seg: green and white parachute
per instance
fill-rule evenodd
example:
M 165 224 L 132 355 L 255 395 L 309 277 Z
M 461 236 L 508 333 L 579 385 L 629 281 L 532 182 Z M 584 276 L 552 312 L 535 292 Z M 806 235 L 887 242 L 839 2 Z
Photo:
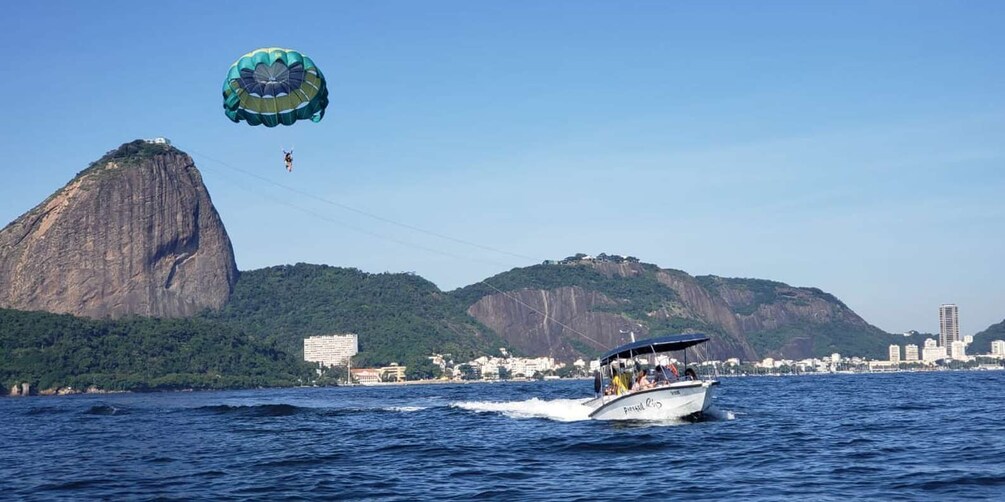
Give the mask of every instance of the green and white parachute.
M 326 81 L 320 70 L 310 58 L 294 50 L 278 48 L 261 48 L 244 55 L 231 66 L 223 86 L 223 93 L 225 114 L 234 122 L 246 121 L 249 125 L 273 127 L 277 125 L 291 125 L 300 120 L 308 119 L 318 123 L 323 117 L 329 101 Z

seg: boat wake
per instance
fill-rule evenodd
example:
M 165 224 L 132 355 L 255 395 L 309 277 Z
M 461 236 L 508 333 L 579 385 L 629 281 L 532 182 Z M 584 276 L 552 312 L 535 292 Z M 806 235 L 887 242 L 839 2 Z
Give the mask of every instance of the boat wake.
M 387 411 L 396 412 L 406 413 L 420 411 L 427 409 L 426 407 L 422 406 L 394 406 L 382 408 L 383 411 Z
M 714 420 L 735 420 L 736 416 L 734 412 L 726 410 L 720 410 L 713 405 L 704 413 L 708 418 Z
M 492 402 L 480 401 L 451 403 L 451 407 L 482 413 L 498 413 L 508 417 L 519 419 L 540 418 L 563 422 L 571 422 L 589 420 L 590 409 L 581 404 L 588 399 L 567 399 L 545 400 L 533 398 L 528 400 L 520 401 Z

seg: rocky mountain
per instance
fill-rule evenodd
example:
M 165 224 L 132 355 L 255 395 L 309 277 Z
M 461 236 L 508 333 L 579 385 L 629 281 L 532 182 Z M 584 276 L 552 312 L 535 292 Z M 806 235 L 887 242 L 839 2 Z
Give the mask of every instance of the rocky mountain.
M 96 318 L 118 318 L 127 316 L 190 317 L 198 313 L 273 343 L 287 354 L 299 354 L 304 336 L 337 332 L 360 333 L 360 361 L 369 363 L 422 362 L 429 352 L 447 352 L 464 357 L 505 347 L 521 355 L 550 355 L 563 360 L 593 356 L 625 341 L 633 331 L 637 337 L 701 330 L 713 336 L 708 348 L 712 357 L 754 360 L 769 356 L 795 358 L 841 353 L 884 358 L 891 336 L 865 322 L 836 298 L 815 288 L 800 288 L 766 280 L 696 276 L 623 257 L 576 255 L 565 260 L 512 270 L 447 294 L 425 279 L 409 274 L 368 274 L 356 270 L 299 264 L 248 272 L 239 283 L 231 243 L 191 157 L 168 145 L 136 140 L 106 154 L 46 200 L 0 231 L 0 308 L 47 311 Z
M 231 243 L 191 157 L 166 144 L 151 144 L 139 139 L 110 152 L 73 178 L 66 186 L 0 231 L 0 308 L 66 313 L 95 318 L 116 318 L 131 315 L 167 317 L 190 316 L 204 309 L 218 309 L 227 302 L 238 275 Z
M 467 313 L 502 336 L 514 349 L 527 354 L 547 354 L 563 359 L 594 355 L 627 340 L 627 333 L 634 332 L 637 338 L 686 331 L 706 332 L 713 336 L 708 350 L 714 358 L 738 357 L 746 361 L 769 357 L 799 358 L 828 355 L 833 352 L 882 358 L 892 336 L 869 324 L 833 296 L 814 288 L 800 288 L 773 281 L 690 275 L 678 270 L 664 269 L 632 259 L 602 255 L 596 259 L 579 255 L 565 260 L 512 270 L 451 293 L 467 306 Z

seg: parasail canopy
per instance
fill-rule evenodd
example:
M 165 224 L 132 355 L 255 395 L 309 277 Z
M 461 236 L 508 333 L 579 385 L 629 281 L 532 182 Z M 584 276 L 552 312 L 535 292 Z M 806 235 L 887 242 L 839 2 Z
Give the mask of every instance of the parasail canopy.
M 323 118 L 328 102 L 328 92 L 325 77 L 310 58 L 294 50 L 279 48 L 261 48 L 244 55 L 231 66 L 223 86 L 223 93 L 225 114 L 234 122 L 246 121 L 250 125 L 262 125 L 273 127 L 280 124 L 289 126 L 299 120 L 309 119 L 317 123 Z

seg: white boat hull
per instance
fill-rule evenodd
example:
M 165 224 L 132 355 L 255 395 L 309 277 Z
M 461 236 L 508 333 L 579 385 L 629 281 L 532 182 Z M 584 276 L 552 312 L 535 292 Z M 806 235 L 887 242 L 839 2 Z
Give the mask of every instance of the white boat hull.
M 707 381 L 687 381 L 625 394 L 618 396 L 605 396 L 587 401 L 583 405 L 593 409 L 589 418 L 601 420 L 669 420 L 701 416 L 711 405 L 713 386 L 718 385 L 718 381 L 711 380 Z

